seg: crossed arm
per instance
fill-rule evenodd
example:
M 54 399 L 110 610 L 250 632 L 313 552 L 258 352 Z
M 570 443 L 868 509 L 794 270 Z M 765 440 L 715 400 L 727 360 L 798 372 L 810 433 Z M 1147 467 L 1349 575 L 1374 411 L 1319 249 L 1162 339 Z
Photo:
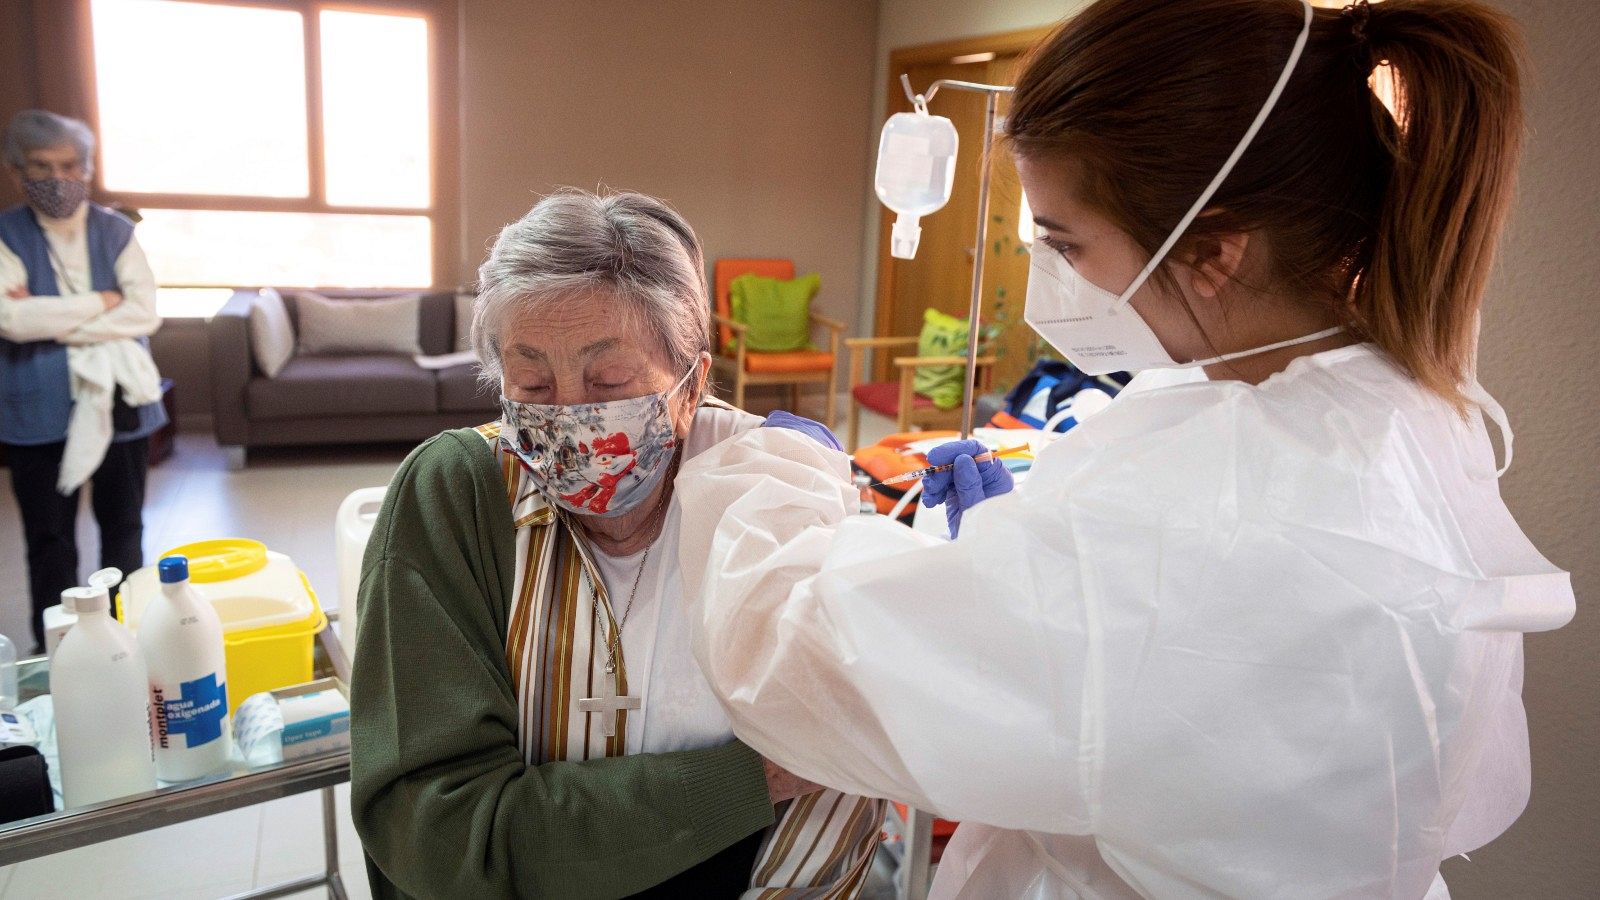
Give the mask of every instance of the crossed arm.
M 19 343 L 48 340 L 70 345 L 83 345 L 118 339 L 144 337 L 153 333 L 161 323 L 155 308 L 155 280 L 142 249 L 136 240 L 131 240 L 113 266 L 118 286 L 117 291 L 92 291 L 45 297 L 29 295 L 26 287 L 27 274 L 22 262 L 5 247 L 0 246 L 0 286 L 7 295 L 0 298 L 0 337 Z

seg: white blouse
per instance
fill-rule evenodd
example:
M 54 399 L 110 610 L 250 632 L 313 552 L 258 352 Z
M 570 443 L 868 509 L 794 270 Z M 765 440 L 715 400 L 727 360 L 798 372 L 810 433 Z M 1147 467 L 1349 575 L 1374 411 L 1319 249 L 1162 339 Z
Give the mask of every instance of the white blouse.
M 618 621 L 622 621 L 636 577 L 639 585 L 620 635 L 632 693 L 642 698 L 642 710 L 627 717 L 627 746 L 631 753 L 656 753 L 705 748 L 726 743 L 734 738 L 731 724 L 692 654 L 678 550 L 682 514 L 675 489 L 659 536 L 648 549 L 627 557 L 611 557 L 598 550 L 593 554 Z M 705 406 L 697 411 L 691 430 L 680 451 L 687 460 L 730 437 L 762 424 L 762 418 L 729 407 Z M 639 561 L 648 552 L 642 574 Z

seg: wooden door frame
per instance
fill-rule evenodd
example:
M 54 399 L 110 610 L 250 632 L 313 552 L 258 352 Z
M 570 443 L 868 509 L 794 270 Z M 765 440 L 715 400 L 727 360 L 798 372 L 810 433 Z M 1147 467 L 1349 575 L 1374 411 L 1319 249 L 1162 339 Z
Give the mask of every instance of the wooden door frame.
M 912 109 L 899 80 L 900 73 L 913 66 L 950 62 L 961 57 L 983 54 L 1006 55 L 1023 53 L 1040 42 L 1055 29 L 1053 25 L 890 50 L 887 73 L 885 117 Z M 874 317 L 874 335 L 880 337 L 900 335 L 890 335 L 894 273 L 893 263 L 890 255 L 892 216 L 885 214 L 880 216 L 877 277 Z M 888 359 L 874 359 L 874 371 L 887 370 Z

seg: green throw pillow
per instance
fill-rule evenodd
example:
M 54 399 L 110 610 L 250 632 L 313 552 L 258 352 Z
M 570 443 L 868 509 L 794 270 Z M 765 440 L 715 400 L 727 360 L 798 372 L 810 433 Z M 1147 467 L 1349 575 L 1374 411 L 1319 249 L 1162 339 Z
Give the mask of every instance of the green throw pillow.
M 925 319 L 918 343 L 918 356 L 965 356 L 968 343 L 968 325 L 966 321 L 930 308 L 925 311 Z M 938 408 L 944 410 L 953 409 L 960 405 L 964 391 L 965 368 L 960 365 L 918 367 L 915 372 L 913 385 L 915 392 L 931 399 Z
M 809 307 L 820 286 L 820 277 L 816 272 L 791 280 L 783 280 L 751 274 L 739 275 L 730 283 L 730 304 L 733 321 L 749 326 L 745 336 L 748 350 L 764 352 L 778 352 L 811 349 Z

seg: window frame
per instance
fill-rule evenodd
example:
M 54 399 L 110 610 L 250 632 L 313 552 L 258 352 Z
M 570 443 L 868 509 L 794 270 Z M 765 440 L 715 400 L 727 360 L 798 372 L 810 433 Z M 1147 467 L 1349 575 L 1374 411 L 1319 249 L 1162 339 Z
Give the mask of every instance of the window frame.
M 99 201 L 139 209 L 341 214 L 425 217 L 431 220 L 432 290 L 453 290 L 460 281 L 458 269 L 462 255 L 460 230 L 457 36 L 459 0 L 179 0 L 183 2 L 217 6 L 284 10 L 300 13 L 304 30 L 307 131 L 308 194 L 305 198 L 119 191 L 108 190 L 103 180 L 103 141 L 96 141 L 93 191 Z M 429 136 L 429 204 L 424 207 L 337 206 L 327 202 L 322 106 L 320 12 L 326 11 L 417 16 L 428 21 Z M 85 77 L 84 101 L 89 125 L 100 135 L 99 90 L 95 61 L 92 0 L 79 0 L 81 64 Z M 175 288 L 231 288 L 239 285 L 184 285 L 162 285 Z M 417 286 L 392 285 L 372 290 L 418 290 Z M 296 288 L 330 288 L 334 285 L 273 285 Z

